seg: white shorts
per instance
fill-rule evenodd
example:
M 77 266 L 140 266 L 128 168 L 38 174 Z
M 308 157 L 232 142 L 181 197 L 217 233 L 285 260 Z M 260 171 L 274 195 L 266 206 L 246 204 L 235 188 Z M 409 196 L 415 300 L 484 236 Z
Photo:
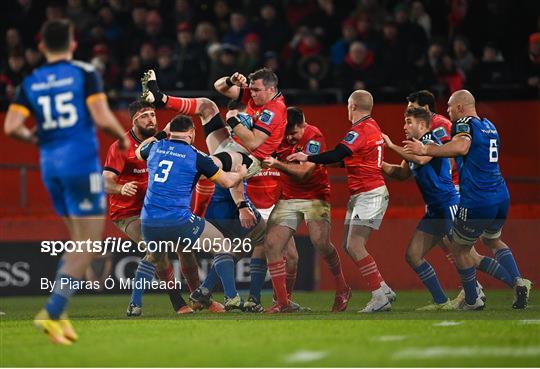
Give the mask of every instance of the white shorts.
M 376 230 L 380 227 L 384 215 L 388 206 L 389 198 L 389 194 L 386 186 L 382 186 L 366 192 L 362 192 L 351 196 L 348 203 L 345 221 L 345 225 L 357 225 L 366 226 Z
M 309 221 L 313 221 L 324 220 L 330 223 L 330 204 L 323 200 L 315 199 L 311 200 L 303 199 L 291 199 L 287 200 L 279 200 L 271 214 L 268 224 L 283 225 L 296 231 L 302 220 Z
M 273 205 L 269 208 L 261 209 L 257 208 L 257 209 L 261 215 L 261 216 L 266 222 L 269 219 L 272 212 L 275 207 L 275 205 Z
M 215 155 L 221 152 L 237 152 L 247 154 L 253 162 L 248 169 L 248 173 L 245 179 L 248 179 L 252 177 L 256 174 L 260 172 L 262 168 L 262 164 L 260 160 L 256 158 L 244 147 L 235 141 L 232 137 L 228 137 L 220 143 L 214 152 Z

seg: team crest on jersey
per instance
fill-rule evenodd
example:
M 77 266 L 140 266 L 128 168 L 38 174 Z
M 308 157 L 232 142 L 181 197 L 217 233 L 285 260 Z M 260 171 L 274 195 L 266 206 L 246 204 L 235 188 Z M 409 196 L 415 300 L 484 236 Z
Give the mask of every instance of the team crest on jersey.
M 294 151 L 295 153 L 300 152 L 302 152 L 304 148 L 304 146 L 302 145 L 297 145 L 294 149 Z
M 440 140 L 445 137 L 447 137 L 447 133 L 445 129 L 442 127 L 438 127 L 432 131 L 432 133 L 436 138 Z
M 266 125 L 270 125 L 270 124 L 274 117 L 274 112 L 271 111 L 267 109 L 263 110 L 258 120 Z
M 319 153 L 321 144 L 317 141 L 312 140 L 308 142 L 306 151 L 307 151 L 308 154 L 314 155 Z
M 467 123 L 457 123 L 456 126 L 456 133 L 465 133 L 470 134 L 470 125 Z
M 359 136 L 359 134 L 357 132 L 351 131 L 350 132 L 349 131 L 343 141 L 350 145 L 354 143 L 354 142 Z

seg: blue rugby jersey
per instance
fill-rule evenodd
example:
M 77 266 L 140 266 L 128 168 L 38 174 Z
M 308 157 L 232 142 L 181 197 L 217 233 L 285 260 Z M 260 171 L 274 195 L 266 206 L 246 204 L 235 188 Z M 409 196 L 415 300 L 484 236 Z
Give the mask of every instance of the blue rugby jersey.
M 459 119 L 452 125 L 452 137 L 464 135 L 471 139 L 471 144 L 468 153 L 461 157 L 456 158 L 460 176 L 460 185 L 461 205 L 468 208 L 475 207 L 481 207 L 499 203 L 509 198 L 509 193 L 498 163 L 500 144 L 499 136 L 496 128 L 492 122 L 485 118 L 481 119 L 470 116 Z
M 74 176 L 82 174 L 101 171 L 101 166 L 99 160 L 99 147 L 94 123 L 86 104 L 97 98 L 105 98 L 101 80 L 93 66 L 84 62 L 63 60 L 57 62 L 45 64 L 24 79 L 11 106 L 27 116 L 31 114 L 35 116 L 39 141 L 41 170 L 44 177 L 55 176 Z

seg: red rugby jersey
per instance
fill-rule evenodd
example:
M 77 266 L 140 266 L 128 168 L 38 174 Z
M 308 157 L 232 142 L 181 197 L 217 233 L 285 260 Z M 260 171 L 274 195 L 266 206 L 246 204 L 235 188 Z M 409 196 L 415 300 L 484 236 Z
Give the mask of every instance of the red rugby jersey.
M 148 183 L 148 173 L 146 163 L 136 158 L 135 151 L 141 142 L 135 135 L 132 129 L 126 133 L 131 142 L 130 148 L 124 151 L 120 150 L 118 140 L 113 143 L 109 148 L 103 170 L 110 171 L 118 175 L 118 184 L 124 184 L 131 181 L 137 181 L 137 193 L 133 196 L 126 196 L 119 194 L 108 194 L 109 208 L 109 214 L 112 220 L 117 220 L 140 215 Z
M 303 182 L 299 182 L 293 178 L 283 173 L 281 175 L 281 179 L 282 193 L 281 198 L 286 200 L 291 199 L 318 199 L 328 201 L 330 200 L 330 186 L 327 169 L 321 165 L 317 165 L 309 179 Z M 323 135 L 317 127 L 307 124 L 302 138 L 294 145 L 289 144 L 285 138 L 278 149 L 278 159 L 285 162 L 287 157 L 292 154 L 298 152 L 304 152 L 309 155 L 314 155 L 326 150 L 326 143 Z
M 368 115 L 353 124 L 350 130 L 341 142 L 345 146 L 351 150 L 352 155 L 345 158 L 344 162 L 347 171 L 349 192 L 353 195 L 362 192 L 366 192 L 385 185 L 385 183 L 382 172 L 382 164 L 384 152 L 384 142 L 380 128 L 374 119 Z
M 452 125 L 451 121 L 442 115 L 438 114 L 432 114 L 432 117 L 430 121 L 430 129 L 437 138 L 443 143 L 445 143 L 451 140 L 451 129 Z M 459 179 L 458 168 L 454 159 L 452 167 L 452 179 L 454 184 L 457 185 L 459 184 Z
M 276 204 L 280 197 L 281 192 L 280 181 L 280 177 L 281 173 L 276 169 L 272 168 L 268 168 L 263 170 L 248 180 L 246 188 L 247 194 L 249 198 L 257 209 L 267 209 Z
M 270 156 L 276 151 L 284 136 L 285 132 L 287 116 L 287 110 L 282 93 L 278 93 L 268 102 L 261 106 L 256 106 L 252 98 L 249 88 L 242 88 L 240 94 L 240 101 L 247 106 L 246 112 L 253 118 L 253 129 L 258 129 L 265 133 L 269 136 L 265 142 L 252 152 L 252 155 L 261 160 L 268 156 Z M 234 138 L 238 143 L 242 143 L 235 134 Z

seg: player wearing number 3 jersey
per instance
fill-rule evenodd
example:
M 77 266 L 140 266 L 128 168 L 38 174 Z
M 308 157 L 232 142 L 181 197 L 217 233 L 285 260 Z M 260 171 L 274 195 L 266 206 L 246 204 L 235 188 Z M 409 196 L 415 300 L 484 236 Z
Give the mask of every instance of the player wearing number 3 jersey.
M 343 163 L 347 171 L 349 191 L 351 195 L 348 205 L 345 223 L 344 247 L 357 266 L 372 292 L 373 298 L 361 312 L 373 312 L 390 310 L 391 303 L 395 298 L 395 294 L 384 281 L 373 258 L 366 250 L 366 243 L 373 229 L 379 228 L 388 205 L 389 196 L 382 173 L 383 147 L 384 142 L 381 131 L 377 123 L 370 115 L 373 107 L 373 99 L 370 93 L 364 90 L 355 90 L 348 99 L 348 111 L 349 119 L 352 123 L 352 128 L 334 150 L 315 155 L 307 155 L 301 152 L 290 155 L 287 160 L 307 161 L 319 164 Z

